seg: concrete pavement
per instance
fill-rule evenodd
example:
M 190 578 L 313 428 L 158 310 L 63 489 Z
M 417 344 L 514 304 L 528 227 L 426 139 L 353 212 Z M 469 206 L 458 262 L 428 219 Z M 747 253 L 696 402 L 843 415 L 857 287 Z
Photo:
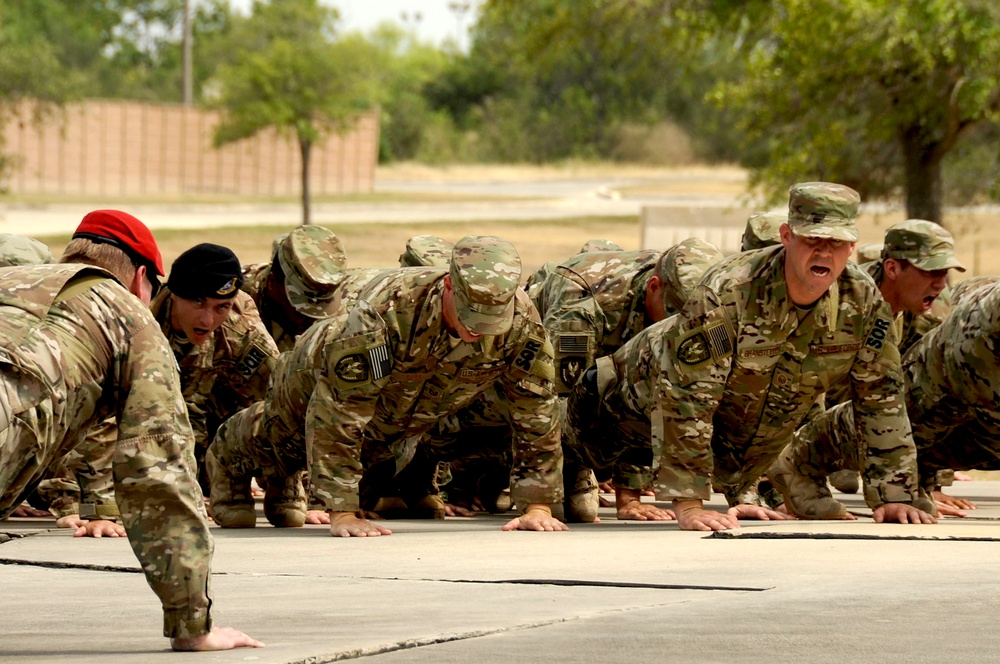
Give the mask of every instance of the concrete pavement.
M 373 662 L 734 662 L 984 662 L 1000 658 L 996 617 L 1000 604 L 1000 482 L 962 482 L 950 491 L 981 503 L 968 519 L 947 519 L 937 526 L 879 525 L 864 517 L 856 522 L 744 522 L 741 530 L 722 536 L 678 531 L 675 523 L 619 522 L 604 508 L 602 524 L 574 525 L 569 533 L 501 533 L 506 517 L 387 522 L 395 534 L 373 539 L 334 539 L 323 526 L 278 531 L 261 520 L 256 530 L 213 530 L 216 542 L 213 581 L 216 625 L 233 625 L 268 643 L 266 648 L 194 655 L 170 653 L 160 633 L 160 611 L 125 540 L 75 540 L 42 519 L 0 521 L 0 532 L 16 536 L 0 546 L 0 662 L 249 662 L 314 664 L 360 658 Z M 846 496 L 851 511 L 867 514 L 860 497 Z

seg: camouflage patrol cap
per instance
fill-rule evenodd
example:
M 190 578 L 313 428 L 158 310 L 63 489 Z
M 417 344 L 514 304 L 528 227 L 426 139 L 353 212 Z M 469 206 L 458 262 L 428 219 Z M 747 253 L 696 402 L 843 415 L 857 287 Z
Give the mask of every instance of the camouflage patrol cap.
M 881 257 L 884 245 L 881 243 L 868 243 L 859 246 L 856 250 L 856 262 L 859 264 L 864 264 L 879 260 Z
M 276 256 L 278 253 L 284 240 L 288 237 L 289 233 L 281 233 L 275 237 L 272 241 L 272 246 L 271 253 L 272 257 Z
M 299 314 L 313 318 L 320 318 L 327 315 L 326 307 L 332 301 L 336 287 L 343 278 L 346 261 L 346 253 L 343 243 L 334 233 L 325 227 L 309 225 L 296 228 L 281 242 L 277 256 L 284 278 L 285 291 L 289 302 Z
M 54 259 L 48 246 L 40 241 L 30 237 L 12 234 L 0 233 L 0 267 L 52 263 Z
M 591 239 L 584 244 L 580 249 L 579 254 L 595 252 L 616 251 L 623 251 L 623 248 L 616 243 L 605 239 Z
M 860 195 L 852 189 L 841 184 L 822 182 L 809 182 L 794 184 L 789 191 L 789 204 L 788 223 L 795 236 L 825 238 L 855 242 L 859 239 L 855 221 L 860 203 Z
M 422 266 L 445 267 L 449 266 L 452 250 L 454 246 L 451 242 L 434 235 L 418 235 L 407 240 L 405 251 L 400 255 L 399 262 L 402 267 L 412 266 L 417 267 Z
M 788 215 L 780 212 L 758 212 L 749 216 L 742 239 L 741 251 L 748 251 L 781 244 L 780 231 L 780 226 L 788 221 Z
M 661 255 L 656 264 L 656 274 L 666 287 L 663 291 L 664 303 L 667 311 L 679 310 L 709 267 L 721 261 L 724 257 L 721 251 L 713 244 L 698 238 L 689 238 L 672 247 Z
M 890 226 L 886 231 L 882 257 L 905 260 L 921 270 L 930 271 L 946 269 L 956 269 L 964 272 L 966 268 L 955 256 L 953 237 L 945 228 L 931 221 L 915 219 L 911 219 Z
M 519 285 L 521 270 L 521 260 L 515 248 L 507 241 L 499 238 L 486 236 L 465 236 L 453 248 L 450 269 L 455 304 L 460 322 L 472 333 L 486 335 L 499 335 L 509 330 L 512 324 L 515 305 L 515 293 Z

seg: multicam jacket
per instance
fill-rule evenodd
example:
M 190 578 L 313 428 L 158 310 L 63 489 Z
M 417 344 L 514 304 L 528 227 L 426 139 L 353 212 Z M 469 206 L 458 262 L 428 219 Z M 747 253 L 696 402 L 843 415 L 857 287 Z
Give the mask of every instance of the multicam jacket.
M 641 330 L 653 322 L 647 316 L 645 306 L 646 285 L 659 256 L 659 251 L 593 252 L 578 255 L 553 268 L 535 292 L 534 303 L 553 342 L 558 387 L 561 394 L 568 394 L 581 374 L 598 357 L 612 353 Z
M 850 264 L 832 288 L 809 309 L 800 310 L 789 301 L 784 273 L 784 248 L 774 247 L 735 255 L 709 270 L 680 313 L 648 328 L 612 356 L 620 380 L 609 398 L 651 421 L 654 452 L 662 459 L 654 488 L 661 499 L 707 499 L 710 493 L 710 478 L 731 504 L 751 501 L 755 482 L 789 440 L 811 407 L 831 385 L 849 379 L 857 411 L 856 420 L 868 444 L 867 478 L 884 502 L 910 502 L 915 488 L 912 439 L 903 401 L 900 362 L 889 311 L 870 278 Z
M 517 505 L 561 501 L 561 451 L 551 349 L 536 312 L 523 292 L 518 291 L 513 325 L 506 335 L 485 337 L 472 344 L 450 337 L 442 316 L 445 268 L 405 268 L 391 272 L 367 286 L 349 313 L 322 320 L 303 335 L 292 352 L 280 358 L 264 408 L 262 430 L 274 448 L 305 438 L 314 490 L 329 511 L 357 511 L 362 447 L 367 459 L 389 458 L 393 442 L 429 431 L 440 418 L 468 406 L 483 391 L 495 388 L 504 400 L 514 434 L 515 460 L 512 476 Z
M 117 416 L 119 433 L 113 451 L 115 488 L 125 528 L 146 578 L 163 605 L 165 636 L 186 637 L 202 634 L 210 629 L 209 563 L 214 549 L 194 468 L 193 437 L 183 401 L 175 362 L 164 337 L 148 309 L 104 271 L 83 265 L 43 265 L 0 269 L 0 431 L 7 431 L 0 445 L 0 515 L 9 513 L 59 459 L 78 445 L 92 425 L 111 415 Z
M 927 489 L 934 488 L 936 472 L 946 469 L 1000 469 L 1000 367 L 997 360 L 1000 335 L 1000 282 L 993 278 L 970 280 L 971 288 L 962 289 L 950 316 L 909 351 L 903 359 L 903 369 L 907 382 L 907 404 L 917 448 L 921 482 Z

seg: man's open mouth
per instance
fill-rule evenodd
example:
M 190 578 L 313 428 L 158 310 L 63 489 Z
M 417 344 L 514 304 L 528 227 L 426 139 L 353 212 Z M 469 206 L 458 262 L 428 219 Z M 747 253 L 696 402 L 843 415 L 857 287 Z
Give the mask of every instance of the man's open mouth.
M 832 270 L 828 267 L 816 265 L 810 267 L 810 270 L 813 275 L 821 277 L 825 277 L 829 275 Z

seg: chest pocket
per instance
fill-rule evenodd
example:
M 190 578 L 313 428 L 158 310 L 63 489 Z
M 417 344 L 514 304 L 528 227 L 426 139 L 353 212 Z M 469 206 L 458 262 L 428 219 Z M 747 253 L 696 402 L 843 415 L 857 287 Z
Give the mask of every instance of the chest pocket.
M 855 342 L 839 343 L 815 344 L 809 347 L 809 355 L 803 360 L 802 379 L 804 384 L 817 387 L 821 391 L 828 391 L 846 380 L 853 365 L 858 352 L 862 349 L 862 344 Z

